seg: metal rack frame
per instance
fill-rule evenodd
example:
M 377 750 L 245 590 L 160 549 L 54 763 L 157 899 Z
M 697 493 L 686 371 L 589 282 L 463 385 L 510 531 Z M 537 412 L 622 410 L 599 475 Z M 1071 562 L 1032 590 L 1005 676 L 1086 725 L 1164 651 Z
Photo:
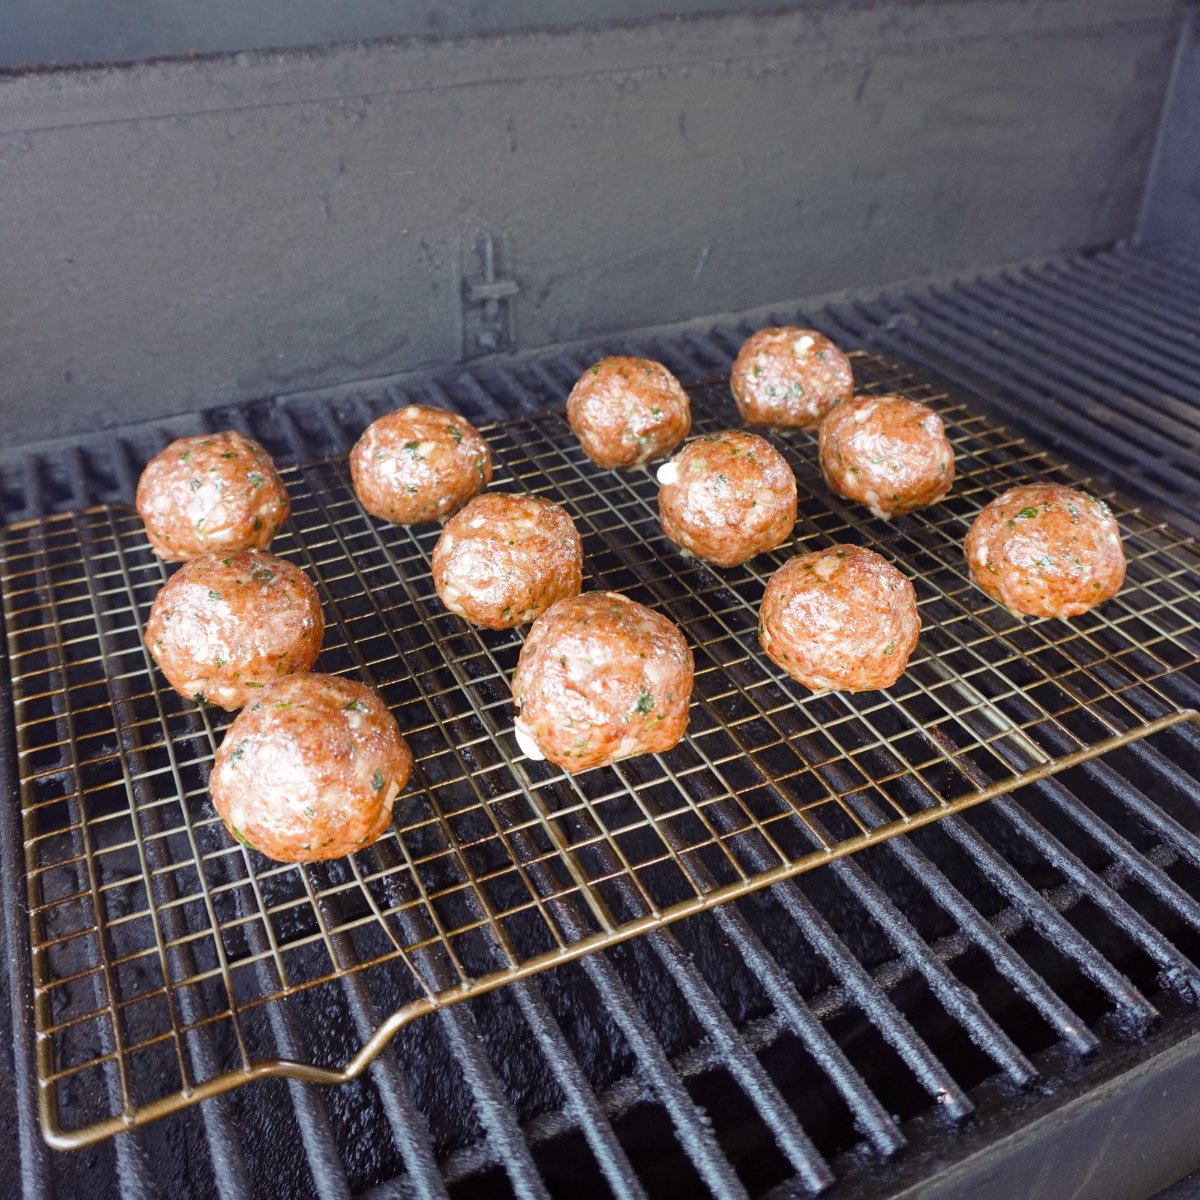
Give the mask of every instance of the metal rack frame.
M 377 526 L 361 513 L 338 458 L 287 470 L 293 520 L 274 548 L 314 573 L 332 615 L 321 667 L 356 671 L 387 697 L 418 754 L 414 788 L 398 801 L 393 829 L 376 847 L 340 864 L 281 868 L 230 844 L 205 802 L 206 768 L 226 718 L 191 709 L 150 673 L 140 629 L 164 570 L 147 552 L 136 516 L 108 507 L 11 528 L 5 535 L 3 579 L 17 725 L 33 943 L 42 1129 L 53 1146 L 80 1146 L 268 1074 L 328 1083 L 357 1076 L 402 1025 L 427 1012 L 759 889 L 1191 718 L 1154 682 L 1200 660 L 1200 605 L 1181 583 L 1196 571 L 1195 546 L 1128 505 L 1114 504 L 1128 544 L 1130 582 L 1110 605 L 1075 622 L 1022 622 L 991 605 L 965 578 L 959 544 L 968 519 L 992 493 L 1029 476 L 1083 483 L 1041 451 L 886 363 L 861 357 L 855 367 L 871 388 L 904 391 L 940 409 L 959 455 L 960 481 L 945 505 L 885 527 L 823 491 L 805 435 L 782 439 L 802 490 L 796 544 L 889 537 L 888 547 L 916 579 L 926 631 L 906 677 L 889 694 L 812 696 L 765 664 L 754 637 L 757 597 L 791 546 L 730 573 L 677 559 L 658 531 L 652 476 L 601 473 L 587 463 L 558 412 L 522 418 L 486 430 L 498 464 L 496 484 L 563 497 L 584 532 L 590 586 L 630 591 L 679 620 L 697 649 L 698 670 L 691 734 L 674 752 L 575 777 L 520 758 L 512 739 L 508 684 L 520 636 L 472 630 L 437 606 L 425 563 L 437 531 Z M 331 1065 L 255 1056 L 276 1042 L 262 1016 L 290 995 L 396 959 L 406 963 L 412 998 L 379 1024 L 349 1063 Z M 57 1089 L 93 1070 L 109 1112 L 68 1131 L 58 1123 Z M 56 977 L 56 947 L 94 938 L 94 967 Z M 711 385 L 694 390 L 698 433 L 730 421 Z M 329 970 L 297 974 L 298 950 L 323 945 Z M 180 1086 L 146 1094 L 147 1062 Z

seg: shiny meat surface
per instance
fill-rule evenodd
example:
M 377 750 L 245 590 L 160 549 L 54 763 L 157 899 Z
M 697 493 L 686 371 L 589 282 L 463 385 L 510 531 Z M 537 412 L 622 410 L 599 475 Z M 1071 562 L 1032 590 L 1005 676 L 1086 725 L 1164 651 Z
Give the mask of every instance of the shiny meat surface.
M 783 327 L 764 329 L 754 334 L 742 345 L 731 372 L 731 389 L 741 417 L 750 424 L 814 429 L 834 405 L 851 398 L 853 383 L 850 361 L 833 342 L 815 330 Z
M 557 600 L 580 593 L 582 585 L 582 541 L 567 511 L 558 504 L 533 496 L 492 492 L 477 497 L 447 522 L 432 554 L 432 575 L 439 596 L 448 609 L 475 624 L 497 630 L 525 624 L 538 617 Z
M 567 404 L 568 421 L 587 454 L 597 465 L 607 468 L 633 467 L 667 455 L 687 436 L 691 425 L 689 397 L 669 370 L 655 361 L 629 357 L 608 357 L 588 368 L 572 389 Z
M 517 730 L 522 744 L 573 773 L 636 755 L 664 751 L 675 745 L 686 731 L 694 670 L 692 654 L 680 630 L 668 619 L 618 593 L 589 593 L 557 602 L 533 624 L 513 678 L 513 698 L 519 712 Z
M 372 690 L 353 680 L 321 674 L 293 675 L 272 684 L 232 722 L 219 748 L 209 784 L 214 805 L 233 838 L 271 858 L 283 862 L 303 862 L 341 857 L 373 843 L 388 827 L 393 803 L 409 781 L 413 757 L 387 706 Z
M 724 567 L 740 564 L 783 543 L 791 535 L 797 512 L 797 487 L 794 475 L 783 456 L 763 437 L 738 429 L 706 435 L 690 443 L 669 462 L 659 468 L 659 512 L 664 533 L 673 542 L 708 562 Z
M 364 508 L 376 518 L 399 524 L 416 524 L 438 521 L 454 513 L 488 484 L 492 476 L 491 456 L 486 442 L 470 423 L 455 413 L 429 406 L 412 405 L 383 416 L 370 425 L 351 451 L 349 462 L 354 489 Z
M 265 685 L 283 676 L 312 669 L 325 631 L 318 589 L 302 571 L 289 562 L 259 550 L 205 553 L 181 567 L 156 595 L 145 630 L 145 643 L 172 687 L 188 699 L 233 710 L 257 699 Z
M 291 511 L 288 494 L 270 457 L 259 443 L 233 430 L 177 439 L 148 463 L 140 478 L 135 503 L 154 553 L 168 561 L 187 561 L 208 550 L 265 549 Z
M 965 551 L 972 579 L 984 592 L 1015 613 L 1031 616 L 1068 617 L 1079 615 L 1118 593 L 1124 581 L 1126 565 L 1119 528 L 1106 504 L 1082 492 L 1057 485 L 1032 484 L 1015 487 L 990 502 L 976 518 L 966 538 Z
M 927 407 L 897 394 L 860 395 L 834 408 L 821 424 L 819 439 L 820 465 L 828 487 L 838 494 L 866 505 L 875 516 L 886 519 L 939 501 L 950 491 L 955 475 L 954 455 L 939 415 Z
M 784 671 L 812 690 L 868 691 L 890 687 L 903 673 L 919 638 L 921 624 L 912 583 L 880 554 L 858 546 L 843 544 L 793 557 L 769 581 L 760 610 L 759 635 L 764 652 Z

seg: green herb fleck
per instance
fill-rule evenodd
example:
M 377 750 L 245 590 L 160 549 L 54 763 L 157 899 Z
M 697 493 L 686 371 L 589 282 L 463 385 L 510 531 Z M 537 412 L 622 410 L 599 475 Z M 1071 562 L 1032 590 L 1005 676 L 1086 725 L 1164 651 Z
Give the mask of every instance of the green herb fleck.
M 254 850 L 256 848 L 241 831 L 235 826 L 230 826 L 230 830 L 233 836 L 237 841 L 250 850 Z
M 662 409 L 656 405 L 651 407 L 650 412 L 651 417 L 657 419 L 662 417 Z
M 215 590 L 210 589 L 208 595 L 210 600 L 215 601 L 219 601 L 223 598 L 221 593 Z
M 753 373 L 754 377 L 759 377 L 762 372 L 761 366 L 756 364 L 753 368 Z
M 277 702 L 274 706 L 276 710 L 283 710 L 292 707 L 293 701 L 284 701 L 282 702 Z
M 994 564 L 989 561 L 986 564 L 987 570 L 994 575 L 998 575 L 998 571 Z
M 222 564 L 227 568 L 232 565 L 232 557 L 227 557 L 222 560 Z
M 187 450 L 180 454 L 180 459 L 184 462 L 190 461 L 191 451 Z
M 445 428 L 451 435 L 454 439 L 456 443 L 461 443 L 463 439 L 463 434 L 457 427 L 452 424 L 447 424 Z
M 884 647 L 883 652 L 884 656 L 891 656 L 894 652 L 894 643 L 890 643 Z
M 227 460 L 234 459 L 237 457 L 237 453 L 234 451 L 225 451 L 220 456 L 221 458 Z
M 260 689 L 266 686 L 262 683 L 248 680 L 243 681 L 243 687 Z
M 314 805 L 306 805 L 303 810 L 303 815 L 307 818 L 311 819 L 315 817 L 316 813 L 316 809 Z
M 256 517 L 253 524 L 253 531 L 257 532 L 261 530 L 263 523 L 261 517 Z
M 637 712 L 642 715 L 646 715 L 650 713 L 654 705 L 654 700 L 652 694 L 649 690 L 643 690 L 639 696 L 638 700 L 635 707 Z
M 367 712 L 369 708 L 362 701 L 356 698 L 348 702 L 343 708 L 348 711 Z
M 599 364 L 591 366 L 591 373 L 594 375 L 598 375 L 601 369 Z
M 1031 519 L 1039 516 L 1039 511 L 1036 507 L 1030 506 L 1025 506 L 1016 515 L 1016 519 Z
M 192 695 L 193 703 L 202 708 L 207 707 L 209 703 L 203 693 L 198 692 Z
M 479 474 L 481 480 L 485 480 L 484 458 L 481 456 L 474 459 L 474 464 Z
M 383 788 L 386 781 L 384 774 L 381 769 L 377 768 L 372 777 L 372 786 L 377 792 Z
M 265 484 L 265 479 L 261 472 L 255 471 L 248 472 L 247 478 L 255 490 L 259 489 Z
M 1078 511 L 1074 504 L 1068 503 L 1067 508 L 1072 524 L 1079 524 L 1079 520 Z
M 269 567 L 261 566 L 256 568 L 250 573 L 253 580 L 259 583 L 267 583 L 271 582 L 275 574 Z
M 229 761 L 231 766 L 235 766 L 240 759 L 244 756 L 246 749 L 247 741 L 243 740 L 231 753 Z
M 198 491 L 202 486 L 202 481 L 194 476 L 190 481 L 190 486 L 193 491 Z

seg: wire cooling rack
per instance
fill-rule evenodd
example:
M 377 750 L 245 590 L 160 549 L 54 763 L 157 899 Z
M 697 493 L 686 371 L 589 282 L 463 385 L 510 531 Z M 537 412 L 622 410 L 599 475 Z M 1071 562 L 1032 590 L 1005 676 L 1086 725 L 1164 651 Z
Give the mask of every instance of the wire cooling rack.
M 357 505 L 343 457 L 283 471 L 294 510 L 273 548 L 317 580 L 329 623 L 319 669 L 353 674 L 381 691 L 412 746 L 417 767 L 383 840 L 349 859 L 300 867 L 275 864 L 229 839 L 208 801 L 206 778 L 229 715 L 182 701 L 152 668 L 141 637 L 152 599 L 167 577 L 130 510 L 107 506 L 5 529 L 0 564 L 14 701 L 34 980 L 41 1118 L 46 1140 L 62 1149 L 90 1143 L 267 1074 L 338 1083 L 361 1072 L 400 1026 L 421 1014 L 807 870 L 1189 717 L 1170 696 L 1167 676 L 1200 663 L 1197 549 L 1187 538 L 1110 496 L 1130 559 L 1127 583 L 1117 598 L 1073 622 L 1018 620 L 968 583 L 961 544 L 971 518 L 999 490 L 1032 479 L 1085 482 L 1049 455 L 893 366 L 859 355 L 855 373 L 865 390 L 899 390 L 938 409 L 957 451 L 959 480 L 947 501 L 887 525 L 826 492 L 815 464 L 815 439 L 796 432 L 776 437 L 799 478 L 800 518 L 789 544 L 742 567 L 722 572 L 680 555 L 661 535 L 652 474 L 603 472 L 587 462 L 559 410 L 486 427 L 496 466 L 495 487 L 540 493 L 566 504 L 584 537 L 587 588 L 619 590 L 669 615 L 688 635 L 697 663 L 689 736 L 674 750 L 575 775 L 522 757 L 513 736 L 510 685 L 524 631 L 478 631 L 442 609 L 427 566 L 439 530 L 381 525 Z M 756 613 L 768 576 L 793 553 L 847 540 L 880 547 L 915 581 L 924 629 L 906 675 L 888 692 L 815 696 L 777 671 L 758 650 Z M 347 1063 L 281 1061 L 275 1036 L 277 1009 L 357 971 L 384 972 L 395 1009 Z M 692 390 L 696 434 L 737 423 L 723 381 Z

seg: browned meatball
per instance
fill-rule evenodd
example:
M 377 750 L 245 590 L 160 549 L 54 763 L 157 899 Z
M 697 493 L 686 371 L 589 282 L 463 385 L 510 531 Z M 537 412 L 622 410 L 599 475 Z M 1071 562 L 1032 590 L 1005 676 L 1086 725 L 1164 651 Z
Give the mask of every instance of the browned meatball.
M 147 464 L 137 487 L 136 506 L 155 554 L 168 561 L 186 561 L 206 551 L 266 547 L 290 512 L 289 496 L 269 456 L 260 444 L 234 430 L 177 439 Z
M 1061 485 L 1035 484 L 1016 486 L 990 502 L 973 522 L 964 546 L 972 579 L 983 591 L 1015 613 L 1032 616 L 1067 617 L 1079 615 L 1115 595 L 1123 584 L 1126 566 L 1118 525 L 1105 502 Z
M 693 656 L 680 630 L 665 617 L 617 593 L 590 593 L 558 601 L 533 625 L 519 659 L 513 682 L 514 702 L 519 712 L 514 728 L 522 750 L 532 758 L 546 758 L 573 773 L 636 755 L 665 751 L 676 744 L 685 733 L 694 672 Z
M 829 689 L 856 692 L 888 688 L 902 675 L 918 639 L 921 625 L 913 586 L 907 578 L 878 553 L 853 545 L 843 544 L 793 557 L 770 578 L 760 609 L 759 636 L 764 651 L 782 669 L 814 692 Z
M 762 437 L 740 430 L 709 434 L 694 441 L 658 470 L 660 519 L 667 538 L 699 557 L 724 568 L 740 564 L 783 543 L 791 535 L 797 512 L 797 488 L 795 477 L 783 456 Z
M 293 564 L 258 549 L 227 553 L 209 552 L 184 565 L 155 596 L 146 628 L 145 642 L 170 684 L 186 698 L 232 710 L 257 699 L 265 685 L 282 676 L 311 669 L 316 660 L 325 629 L 318 591 L 306 575 Z
M 566 509 L 548 500 L 528 495 L 489 493 L 477 497 L 447 522 L 432 554 L 432 575 L 439 596 L 448 609 L 475 624 L 494 629 L 509 628 L 532 621 L 558 599 L 580 593 L 582 585 L 582 541 Z
M 374 692 L 357 681 L 323 674 L 294 675 L 274 682 L 232 722 L 219 748 L 208 783 L 214 805 L 233 838 L 279 862 L 304 862 L 335 858 L 361 850 L 381 836 L 390 822 L 392 806 L 409 779 L 414 759 L 388 708 Z
M 671 372 L 657 362 L 633 357 L 608 357 L 587 369 L 571 391 L 567 405 L 568 421 L 590 459 L 603 468 L 634 467 L 670 453 L 687 436 L 691 425 L 689 397 Z
M 897 394 L 860 395 L 834 408 L 822 423 L 819 438 L 819 461 L 828 487 L 838 494 L 866 505 L 876 517 L 886 519 L 941 500 L 950 491 L 955 475 L 955 458 L 939 415 L 927 407 Z
M 750 424 L 805 428 L 815 428 L 835 405 L 851 397 L 853 384 L 850 362 L 834 343 L 815 330 L 784 327 L 764 329 L 754 334 L 742 345 L 731 372 L 731 389 L 741 417 Z
M 379 519 L 400 524 L 435 522 L 449 516 L 480 492 L 492 479 L 491 455 L 487 443 L 469 422 L 455 413 L 429 406 L 410 405 L 380 418 L 370 425 L 353 448 L 349 460 L 354 489 L 364 508 Z

